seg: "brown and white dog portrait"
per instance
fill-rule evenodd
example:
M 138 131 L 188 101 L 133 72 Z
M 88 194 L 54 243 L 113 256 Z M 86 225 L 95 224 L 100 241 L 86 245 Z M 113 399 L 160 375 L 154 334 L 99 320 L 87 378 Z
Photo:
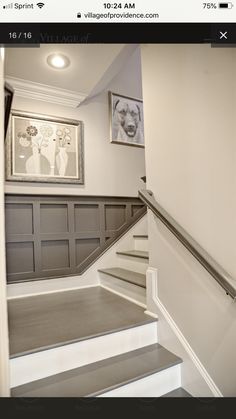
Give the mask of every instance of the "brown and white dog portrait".
M 142 102 L 137 100 L 124 97 L 116 95 L 113 99 L 113 109 L 112 132 L 112 140 L 114 141 L 144 145 L 143 123 L 142 106 Z

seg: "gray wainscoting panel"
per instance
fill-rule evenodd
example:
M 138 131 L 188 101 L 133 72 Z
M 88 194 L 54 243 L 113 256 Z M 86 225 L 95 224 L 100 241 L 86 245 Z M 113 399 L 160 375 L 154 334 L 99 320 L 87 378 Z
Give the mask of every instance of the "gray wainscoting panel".
M 24 273 L 34 273 L 34 251 L 33 242 L 13 242 L 11 243 L 7 243 L 6 249 L 7 255 L 7 269 L 9 274 Z
M 40 224 L 41 232 L 44 233 L 64 233 L 69 231 L 68 228 L 69 225 L 68 220 L 68 209 L 66 204 L 60 205 L 61 204 L 55 205 L 48 205 L 42 204 L 44 205 L 40 205 Z
M 126 206 L 124 205 L 105 205 L 105 226 L 106 230 L 116 230 L 118 229 L 125 224 L 126 218 Z
M 6 196 L 6 248 L 8 283 L 82 274 L 96 259 L 146 213 L 146 207 L 138 198 L 79 196 L 81 197 L 62 196 L 10 195 Z
M 33 209 L 32 204 L 6 204 L 6 224 L 8 227 L 8 233 L 11 234 L 33 234 Z M 17 222 L 15 222 L 16 212 L 17 214 Z

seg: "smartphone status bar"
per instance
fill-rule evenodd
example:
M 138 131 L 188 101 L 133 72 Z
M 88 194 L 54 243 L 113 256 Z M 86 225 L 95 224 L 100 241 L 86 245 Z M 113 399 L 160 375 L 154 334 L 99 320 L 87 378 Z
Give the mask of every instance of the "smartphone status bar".
M 135 0 L 107 1 L 105 0 L 97 2 L 93 0 L 68 0 L 64 2 L 60 2 L 57 0 L 45 0 L 42 2 L 34 1 L 30 2 L 13 2 L 6 0 L 2 0 L 0 7 L 1 11 L 0 16 L 0 22 L 23 22 L 46 23 L 50 22 L 59 23 L 77 22 L 84 23 L 172 23 L 184 22 L 195 23 L 201 22 L 204 23 L 215 23 L 219 22 L 232 23 L 236 22 L 236 5 L 233 0 L 230 2 L 205 2 L 198 0 L 144 0 Z

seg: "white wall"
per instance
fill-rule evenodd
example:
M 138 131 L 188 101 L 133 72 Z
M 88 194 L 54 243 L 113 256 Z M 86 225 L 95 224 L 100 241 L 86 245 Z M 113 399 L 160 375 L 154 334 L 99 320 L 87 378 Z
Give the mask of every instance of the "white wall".
M 0 397 L 4 397 L 9 396 L 9 359 L 8 336 L 7 314 L 6 297 L 6 282 L 5 259 L 5 234 L 4 211 L 4 123 L 3 125 L 4 117 L 4 95 L 3 88 L 4 84 L 3 75 L 3 49 L 0 49 L 0 118 L 1 122 L 0 127 Z
M 6 182 L 5 191 L 11 193 L 32 193 L 86 195 L 137 196 L 139 187 L 143 187 L 143 183 L 139 178 L 145 174 L 144 149 L 139 148 L 119 145 L 110 143 L 108 97 L 108 90 L 122 94 L 142 98 L 140 55 L 138 48 L 131 57 L 121 72 L 114 78 L 103 92 L 95 97 L 89 99 L 77 109 L 73 109 L 40 101 L 25 99 L 18 97 L 14 98 L 13 108 L 16 109 L 75 119 L 82 120 L 84 124 L 85 166 L 85 185 L 52 185 L 32 183 Z M 7 67 L 5 73 L 7 76 Z
M 145 127 L 147 188 L 152 190 L 157 200 L 235 279 L 236 277 L 236 158 L 236 50 L 232 48 L 212 48 L 208 45 L 144 45 L 142 51 L 143 91 Z M 158 269 L 160 299 L 216 384 L 225 396 L 236 396 L 236 375 L 233 370 L 236 363 L 236 305 L 218 284 L 157 220 L 149 213 L 150 265 Z

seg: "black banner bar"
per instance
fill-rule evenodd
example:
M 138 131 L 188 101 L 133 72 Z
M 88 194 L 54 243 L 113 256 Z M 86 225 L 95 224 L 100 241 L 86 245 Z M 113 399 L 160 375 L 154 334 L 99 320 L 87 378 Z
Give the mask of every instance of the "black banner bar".
M 177 43 L 188 43 L 186 44 L 196 43 L 236 44 L 236 24 L 215 23 L 217 24 L 203 23 L 93 23 L 43 23 L 39 24 L 33 23 L 0 23 L 0 44 L 5 44 L 5 46 L 29 46 L 41 44 L 56 43 L 67 43 L 71 44 L 88 43 L 164 43 Z

